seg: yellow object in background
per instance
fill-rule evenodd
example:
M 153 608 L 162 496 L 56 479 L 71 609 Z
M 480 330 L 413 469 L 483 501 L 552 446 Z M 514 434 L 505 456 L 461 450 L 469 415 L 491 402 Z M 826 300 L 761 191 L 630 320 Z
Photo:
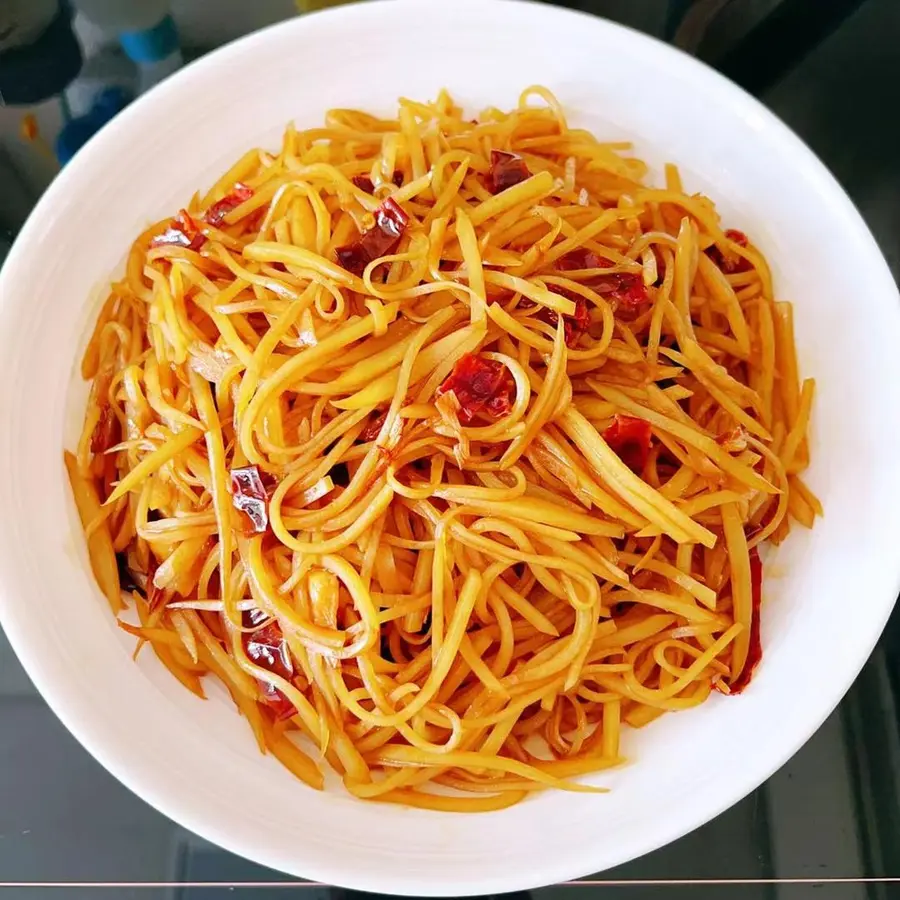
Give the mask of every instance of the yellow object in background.
M 59 163 L 53 150 L 41 133 L 36 116 L 31 113 L 23 115 L 20 121 L 19 137 L 23 141 L 31 145 L 43 156 L 52 163 L 54 169 L 59 169 Z
M 40 133 L 38 124 L 36 118 L 33 114 L 27 114 L 22 117 L 20 124 L 20 137 L 27 142 L 32 142 L 38 138 Z
M 313 11 L 344 4 L 349 0 L 295 0 L 298 11 L 305 12 Z

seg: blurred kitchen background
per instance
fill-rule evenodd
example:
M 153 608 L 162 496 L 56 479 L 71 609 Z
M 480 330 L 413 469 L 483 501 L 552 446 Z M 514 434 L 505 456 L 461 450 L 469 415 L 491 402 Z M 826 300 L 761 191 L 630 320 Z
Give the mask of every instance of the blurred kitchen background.
M 674 844 L 604 876 L 628 880 L 628 900 L 660 897 L 690 900 L 700 895 L 685 879 L 756 879 L 742 888 L 709 887 L 704 897 L 803 898 L 854 900 L 900 897 L 900 738 L 896 702 L 900 664 L 900 623 L 896 617 L 848 698 L 804 749 L 762 788 L 711 823 Z M 671 42 L 715 66 L 762 99 L 812 146 L 847 189 L 870 225 L 896 275 L 900 274 L 900 168 L 895 117 L 900 97 L 900 0 L 582 0 L 563 4 L 613 19 Z M 253 30 L 334 2 L 323 0 L 131 0 L 0 0 L 0 265 L 14 235 L 60 167 L 88 137 L 135 96 L 188 61 Z M 215 848 L 167 820 L 119 785 L 75 743 L 36 694 L 0 631 L 0 883 L 111 882 L 245 883 L 283 878 Z M 182 885 L 143 891 L 141 898 L 193 897 L 196 888 Z M 43 898 L 43 888 L 9 887 L 3 897 Z M 107 887 L 104 898 L 136 897 L 137 888 Z M 824 886 L 784 881 L 776 886 L 759 879 L 826 879 Z M 97 897 L 96 887 L 68 888 L 66 897 Z M 225 886 L 202 891 L 204 900 L 232 895 Z M 828 881 L 846 878 L 895 878 L 896 883 Z M 651 879 L 674 879 L 678 885 L 647 885 Z M 585 887 L 547 890 L 539 893 L 597 890 Z M 847 598 L 848 614 L 864 597 Z M 302 896 L 310 898 L 321 889 L 307 887 Z
M 900 167 L 896 166 L 894 144 L 885 129 L 900 96 L 900 56 L 896 52 L 900 23 L 899 0 L 571 0 L 558 4 L 587 10 L 672 42 L 722 70 L 757 95 L 806 139 L 836 174 L 865 215 L 896 272 L 899 259 L 895 239 L 900 223 Z M 335 0 L 0 0 L 0 255 L 58 169 L 95 130 L 138 94 L 187 61 L 249 32 L 306 11 L 338 4 Z
M 894 144 L 885 129 L 900 96 L 900 57 L 895 50 L 900 29 L 899 0 L 570 0 L 560 4 L 602 15 L 676 44 L 729 74 L 758 96 L 806 139 L 837 175 L 866 216 L 892 265 L 899 263 L 895 237 L 900 223 L 900 167 L 896 166 Z M 337 4 L 341 0 L 62 0 L 0 0 L 0 232 L 13 235 L 60 166 L 88 137 L 129 100 L 182 64 L 246 33 L 309 10 Z

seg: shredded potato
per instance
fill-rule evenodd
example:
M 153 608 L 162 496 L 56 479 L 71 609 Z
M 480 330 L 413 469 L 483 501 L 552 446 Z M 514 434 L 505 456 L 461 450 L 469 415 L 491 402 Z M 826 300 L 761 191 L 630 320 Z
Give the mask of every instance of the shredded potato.
M 65 457 L 94 572 L 114 612 L 135 606 L 137 617 L 121 622 L 200 698 L 204 676 L 223 680 L 260 744 L 307 785 L 323 788 L 322 759 L 357 797 L 449 811 L 500 810 L 543 788 L 598 791 L 577 779 L 622 762 L 621 730 L 744 688 L 760 658 L 761 544 L 784 540 L 793 521 L 809 528 L 823 509 L 801 477 L 811 457 L 808 434 L 815 384 L 799 380 L 791 306 L 775 299 L 765 258 L 743 233 L 723 228 L 709 199 L 685 192 L 682 175 L 669 164 L 663 189 L 645 186 L 646 167 L 629 149 L 569 128 L 558 101 L 544 88 L 529 88 L 511 113 L 491 108 L 472 120 L 443 92 L 432 104 L 402 100 L 393 120 L 351 110 L 330 110 L 323 128 L 286 131 L 279 152 L 249 151 L 201 198 L 138 237 L 97 323 L 81 372 L 94 383 L 77 454 Z

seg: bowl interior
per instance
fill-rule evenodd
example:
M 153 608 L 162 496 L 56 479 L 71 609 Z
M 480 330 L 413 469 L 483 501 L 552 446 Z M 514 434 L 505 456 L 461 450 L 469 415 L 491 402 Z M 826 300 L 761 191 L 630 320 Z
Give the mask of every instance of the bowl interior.
M 31 677 L 64 722 L 111 772 L 164 813 L 228 849 L 294 874 L 371 891 L 424 894 L 490 893 L 545 884 L 607 868 L 662 845 L 707 820 L 752 790 L 806 740 L 848 688 L 884 625 L 897 589 L 896 549 L 900 535 L 900 473 L 896 461 L 900 388 L 891 360 L 900 336 L 897 293 L 880 253 L 851 203 L 813 155 L 761 106 L 711 71 L 662 44 L 598 19 L 525 3 L 397 0 L 362 4 L 286 23 L 221 50 L 161 85 L 104 129 L 53 184 L 14 246 L 0 282 L 0 399 L 5 427 L 0 437 L 0 619 Z M 610 139 L 629 138 L 658 175 L 664 161 L 678 162 L 688 189 L 710 195 L 727 225 L 744 229 L 769 257 L 779 297 L 794 301 L 801 371 L 818 379 L 809 480 L 827 513 L 812 533 L 796 530 L 767 566 L 763 662 L 751 687 L 739 699 L 714 698 L 695 711 L 668 716 L 625 738 L 629 764 L 592 780 L 613 788 L 607 796 L 542 793 L 507 811 L 466 817 L 354 801 L 334 785 L 321 795 L 294 781 L 275 761 L 259 756 L 248 729 L 219 689 L 204 704 L 187 693 L 146 654 L 134 665 L 132 640 L 118 630 L 88 571 L 84 543 L 61 465 L 62 446 L 74 447 L 86 393 L 76 376 L 80 353 L 111 275 L 120 268 L 130 242 L 146 224 L 176 209 L 252 145 L 276 146 L 287 121 L 310 127 L 332 106 L 391 112 L 399 95 L 429 99 L 444 85 L 469 109 L 513 106 L 521 89 L 535 82 L 553 89 L 573 123 Z

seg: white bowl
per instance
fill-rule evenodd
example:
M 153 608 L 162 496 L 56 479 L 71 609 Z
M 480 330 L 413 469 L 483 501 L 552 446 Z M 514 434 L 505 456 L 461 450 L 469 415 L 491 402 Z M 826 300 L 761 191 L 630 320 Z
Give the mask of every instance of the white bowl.
M 602 870 L 659 847 L 705 822 L 751 791 L 798 749 L 839 701 L 869 654 L 890 612 L 898 587 L 897 549 L 900 545 L 900 387 L 896 358 L 900 329 L 898 293 L 872 237 L 840 187 L 806 147 L 762 106 L 706 67 L 654 40 L 591 17 L 525 3 L 395 0 L 365 3 L 295 20 L 250 36 L 200 61 L 155 89 L 102 130 L 54 182 L 27 223 L 6 264 L 0 282 L 0 512 L 0 620 L 29 674 L 62 721 L 114 775 L 165 814 L 231 851 L 297 875 L 370 891 L 427 895 L 485 893 L 530 888 Z M 202 704 L 145 656 L 132 663 L 133 640 L 119 631 L 89 572 L 83 539 L 64 478 L 62 448 L 75 444 L 85 393 L 76 378 L 76 363 L 107 283 L 141 228 L 181 205 L 250 145 L 276 145 L 288 119 L 310 127 L 332 106 L 391 111 L 398 95 L 429 99 L 444 85 L 469 108 L 514 105 L 520 89 L 537 81 L 555 90 L 574 122 L 608 138 L 633 137 L 639 153 L 657 168 L 667 159 L 680 163 L 688 189 L 714 197 L 727 223 L 746 230 L 772 261 L 778 296 L 794 301 L 801 368 L 818 380 L 809 479 L 827 513 L 812 533 L 797 530 L 769 564 L 763 630 L 765 657 L 751 687 L 739 698 L 716 697 L 692 712 L 669 715 L 624 740 L 631 763 L 594 780 L 613 789 L 607 796 L 546 792 L 506 811 L 465 817 L 355 801 L 336 787 L 316 794 L 257 752 L 248 728 L 221 693 Z

